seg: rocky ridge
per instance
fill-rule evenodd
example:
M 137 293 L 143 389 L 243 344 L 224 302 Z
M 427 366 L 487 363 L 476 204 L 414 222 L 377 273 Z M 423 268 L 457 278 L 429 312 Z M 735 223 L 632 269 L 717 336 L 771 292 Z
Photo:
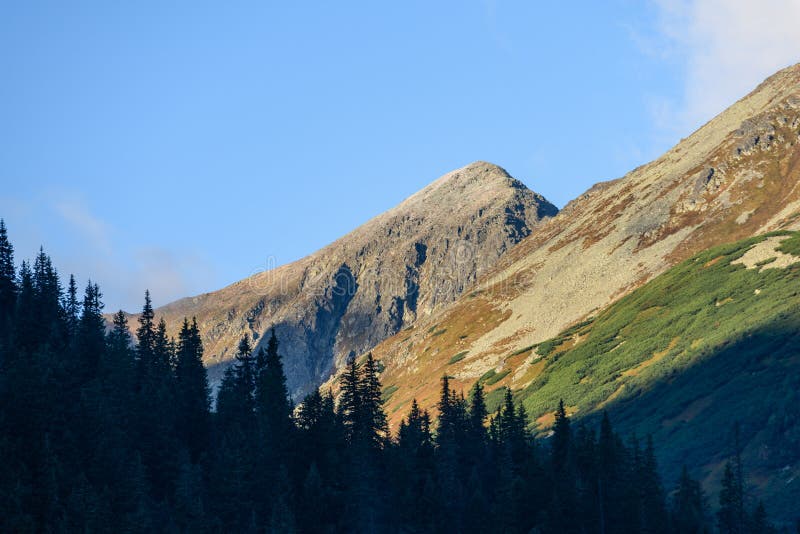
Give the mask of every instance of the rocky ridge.
M 396 422 L 413 396 L 426 408 L 435 404 L 439 377 L 446 373 L 467 390 L 479 377 L 494 370 L 499 378 L 491 387 L 525 388 L 541 361 L 531 346 L 553 337 L 567 327 L 584 320 L 678 262 L 708 247 L 778 229 L 800 228 L 800 64 L 781 71 L 656 160 L 616 180 L 598 184 L 573 201 L 496 264 L 465 296 L 415 325 L 414 329 L 391 337 L 373 350 L 386 368 L 381 380 L 394 391 L 386 406 Z
M 164 316 L 170 328 L 175 328 L 185 316 L 196 316 L 201 330 L 212 381 L 216 380 L 225 364 L 233 359 L 238 340 L 246 333 L 259 343 L 268 329 L 274 327 L 279 338 L 290 389 L 296 398 L 322 382 L 351 355 L 358 355 L 456 299 L 516 244 L 529 235 L 541 221 L 558 213 L 556 207 L 493 164 L 477 162 L 443 176 L 396 207 L 380 215 L 321 250 L 294 263 L 254 275 L 218 291 L 180 300 L 156 310 L 157 316 Z

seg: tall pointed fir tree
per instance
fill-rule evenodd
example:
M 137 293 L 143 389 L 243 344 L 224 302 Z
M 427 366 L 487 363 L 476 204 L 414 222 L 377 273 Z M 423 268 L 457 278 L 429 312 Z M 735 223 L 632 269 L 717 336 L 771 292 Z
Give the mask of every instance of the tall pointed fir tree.
M 75 342 L 75 348 L 77 356 L 77 367 L 74 371 L 82 376 L 87 381 L 95 377 L 99 370 L 100 364 L 104 356 L 105 346 L 105 321 L 102 314 L 103 305 L 101 300 L 102 296 L 98 285 L 89 281 L 85 290 L 82 307 L 82 312 L 77 327 Z
M 691 478 L 685 465 L 683 467 L 677 488 L 672 497 L 670 528 L 675 534 L 701 534 L 707 531 L 706 518 L 706 505 L 704 493 L 699 482 Z
M 113 315 L 112 326 L 106 337 L 105 359 L 102 363 L 102 373 L 104 380 L 104 389 L 106 397 L 110 399 L 116 411 L 115 418 L 122 422 L 130 417 L 129 413 L 133 408 L 136 379 L 135 372 L 135 354 L 131 335 L 126 314 L 121 309 Z
M 666 508 L 664 491 L 660 479 L 652 436 L 648 435 L 645 448 L 642 452 L 639 467 L 639 472 L 635 478 L 640 508 L 641 531 L 645 534 L 666 534 L 668 530 L 668 516 Z
M 363 366 L 362 375 L 359 382 L 360 399 L 365 438 L 372 448 L 380 449 L 384 447 L 388 438 L 388 424 L 383 407 L 381 386 L 378 376 L 377 365 L 371 353 L 369 353 Z
M 144 305 L 138 319 L 139 325 L 136 332 L 137 344 L 137 356 L 138 376 L 137 385 L 141 389 L 149 378 L 151 374 L 151 363 L 154 359 L 155 349 L 155 328 L 154 317 L 155 317 L 149 290 L 146 290 Z
M 205 367 L 203 363 L 203 347 L 196 319 L 193 317 L 191 325 L 185 317 L 178 338 L 175 362 L 176 405 L 179 415 L 176 422 L 180 441 L 188 451 L 190 461 L 196 463 L 209 444 L 210 432 L 210 391 Z
M 244 335 L 238 345 L 234 364 L 229 366 L 224 373 L 217 396 L 217 424 L 223 437 L 236 440 L 243 439 L 254 441 L 255 437 L 255 401 L 254 397 L 255 377 L 255 361 L 252 355 L 252 349 L 248 335 Z
M 270 447 L 282 454 L 288 450 L 288 441 L 292 426 L 291 412 L 292 408 L 288 393 L 283 366 L 278 350 L 278 342 L 273 328 L 265 350 L 260 348 L 256 359 L 254 400 L 258 423 L 262 439 L 269 443 Z
M 64 302 L 64 309 L 69 337 L 74 339 L 77 333 L 81 309 L 77 293 L 78 290 L 76 281 L 74 275 L 71 274 L 68 283 L 66 296 Z
M 741 534 L 745 532 L 745 523 L 743 515 L 743 497 L 739 489 L 739 483 L 737 477 L 735 464 L 729 460 L 725 465 L 719 497 L 719 508 L 717 512 L 717 521 L 718 529 L 720 534 Z
M 441 509 L 441 516 L 439 528 L 443 528 L 446 523 L 452 523 L 458 528 L 463 512 L 465 494 L 464 481 L 468 474 L 465 470 L 466 465 L 463 461 L 467 427 L 466 416 L 466 401 L 450 387 L 450 376 L 444 375 L 441 379 L 440 397 L 437 406 L 439 417 L 436 432 L 436 476 L 439 486 Z
M 8 238 L 6 226 L 3 220 L 0 218 L 0 342 L 2 342 L 4 336 L 8 333 L 17 298 L 17 288 L 14 261 L 14 254 L 13 247 Z
M 289 494 L 288 480 L 280 474 L 288 471 L 290 464 L 290 455 L 294 439 L 294 427 L 292 417 L 292 410 L 282 363 L 278 350 L 278 340 L 272 328 L 266 349 L 260 348 L 255 361 L 255 389 L 254 396 L 256 423 L 258 432 L 257 467 L 258 492 L 262 505 L 261 513 L 264 517 L 272 516 L 280 511 L 275 508 L 277 500 Z
M 347 442 L 351 445 L 357 441 L 360 431 L 361 423 L 360 419 L 361 413 L 360 407 L 361 403 L 358 368 L 354 357 L 348 361 L 347 367 L 340 380 L 340 397 L 338 405 L 338 412 L 343 425 Z
M 253 389 L 254 385 L 253 372 L 254 365 L 249 337 L 245 335 L 239 342 L 235 363 L 226 368 L 217 395 L 215 422 L 215 437 L 209 471 L 209 483 L 211 514 L 217 518 L 221 528 L 238 531 L 247 531 L 256 520 L 257 497 L 255 475 L 255 422 Z M 269 518 L 259 517 L 262 522 Z
M 571 533 L 579 531 L 579 523 L 574 511 L 577 507 L 577 492 L 575 474 L 573 435 L 569 418 L 562 398 L 559 403 L 555 416 L 551 441 L 551 475 L 553 479 L 553 492 L 548 517 L 548 524 L 553 531 Z
M 136 404 L 137 408 L 138 438 L 140 445 L 141 457 L 156 497 L 162 499 L 172 494 L 179 469 L 178 462 L 178 441 L 175 433 L 177 412 L 175 404 L 173 372 L 170 363 L 172 346 L 166 334 L 166 326 L 162 318 L 157 327 L 154 324 L 154 313 L 149 292 L 145 292 L 145 299 L 137 331 L 138 345 L 137 352 L 139 372 Z
M 426 482 L 433 479 L 433 440 L 429 413 L 420 409 L 416 399 L 413 399 L 408 416 L 401 421 L 397 436 L 397 456 L 395 464 L 393 484 L 397 501 L 397 510 L 402 522 L 419 531 L 424 531 L 435 511 L 432 502 L 421 498 L 425 490 Z
M 482 455 L 485 454 L 486 439 L 487 439 L 485 423 L 488 415 L 483 385 L 478 381 L 471 390 L 470 397 L 470 405 L 468 415 L 468 426 L 467 430 L 468 436 L 467 446 L 470 448 L 469 453 L 476 461 L 480 460 Z

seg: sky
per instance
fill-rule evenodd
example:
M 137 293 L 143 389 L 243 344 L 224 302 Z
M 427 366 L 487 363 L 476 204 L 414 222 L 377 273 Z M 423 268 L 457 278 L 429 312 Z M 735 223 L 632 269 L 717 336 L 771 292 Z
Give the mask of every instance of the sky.
M 393 206 L 443 174 L 479 159 L 494 162 L 560 207 L 597 182 L 616 178 L 656 157 L 781 68 L 800 61 L 800 0 L 626 0 L 555 2 L 483 0 L 380 2 L 0 1 L 0 218 L 5 219 L 18 261 L 32 257 L 42 245 L 63 275 L 74 273 L 83 285 L 89 277 L 101 285 L 107 311 L 140 309 L 144 290 L 149 287 L 156 305 L 219 288 L 267 268 L 302 258 Z

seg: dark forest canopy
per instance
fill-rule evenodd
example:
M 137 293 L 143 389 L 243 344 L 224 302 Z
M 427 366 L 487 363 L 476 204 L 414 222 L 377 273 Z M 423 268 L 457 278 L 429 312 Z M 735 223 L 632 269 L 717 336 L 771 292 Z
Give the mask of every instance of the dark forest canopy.
M 396 433 L 391 434 L 382 405 L 378 365 L 369 354 L 360 364 L 352 360 L 340 378 L 338 400 L 329 392 L 312 392 L 296 410 L 289 401 L 278 342 L 273 331 L 265 348 L 254 349 L 246 336 L 239 345 L 235 364 L 226 369 L 213 411 L 197 321 L 185 319 L 177 339 L 168 338 L 166 325 L 155 317 L 148 293 L 137 325 L 128 325 L 125 313 L 116 313 L 109 329 L 104 321 L 101 289 L 90 281 L 81 297 L 73 277 L 64 285 L 45 252 L 16 269 L 5 226 L 0 222 L 0 521 L 1 532 L 327 532 L 696 533 L 717 531 L 726 534 L 774 532 L 763 507 L 746 488 L 744 469 L 737 455 L 726 467 L 718 505 L 713 513 L 699 484 L 685 469 L 676 488 L 662 488 L 653 441 L 619 437 L 606 416 L 598 429 L 573 424 L 561 403 L 551 435 L 534 440 L 525 410 L 515 403 L 509 390 L 496 413 L 488 414 L 482 387 L 477 383 L 467 396 L 453 390 L 443 376 L 436 420 L 414 402 Z

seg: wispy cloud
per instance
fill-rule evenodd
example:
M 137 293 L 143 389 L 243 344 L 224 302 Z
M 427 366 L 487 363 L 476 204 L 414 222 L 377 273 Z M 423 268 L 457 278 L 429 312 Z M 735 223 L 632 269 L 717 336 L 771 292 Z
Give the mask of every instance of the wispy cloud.
M 800 61 L 800 32 L 797 25 L 800 20 L 800 0 L 656 0 L 659 13 L 659 31 L 668 42 L 669 54 L 679 61 L 686 77 L 681 98 L 677 101 L 658 102 L 654 104 L 663 127 L 669 123 L 673 130 L 685 132 L 698 127 L 753 88 L 765 78 L 781 68 Z
M 104 221 L 92 214 L 85 200 L 77 196 L 60 194 L 54 203 L 54 208 L 64 221 L 69 224 L 85 238 L 93 248 L 106 253 L 111 253 L 110 226 Z
M 179 298 L 214 289 L 217 282 L 211 261 L 200 251 L 181 248 L 171 249 L 153 241 L 151 237 L 136 236 L 114 226 L 96 211 L 87 197 L 71 189 L 60 187 L 42 190 L 35 198 L 25 199 L 0 195 L 0 216 L 5 217 L 16 253 L 16 260 L 30 259 L 41 244 L 51 256 L 57 268 L 64 278 L 73 272 L 81 285 L 89 278 L 101 285 L 107 312 L 122 309 L 135 312 L 141 306 L 145 289 L 150 289 L 155 305 L 162 305 Z

